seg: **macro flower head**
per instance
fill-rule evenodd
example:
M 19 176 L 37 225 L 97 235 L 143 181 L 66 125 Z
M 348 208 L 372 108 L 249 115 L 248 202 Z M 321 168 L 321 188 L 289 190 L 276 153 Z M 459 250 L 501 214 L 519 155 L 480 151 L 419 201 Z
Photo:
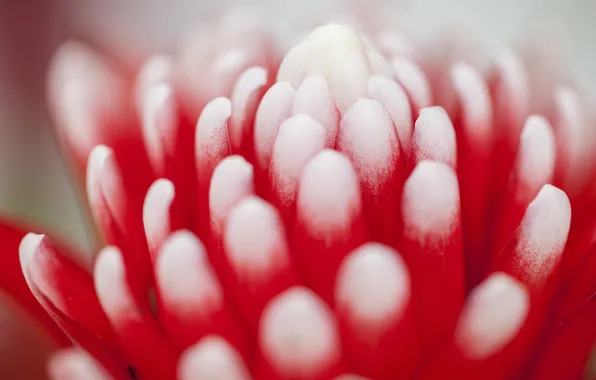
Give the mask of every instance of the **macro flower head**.
M 48 99 L 60 139 L 86 189 L 89 210 L 102 237 L 102 249 L 88 262 L 64 242 L 6 227 L 5 235 L 15 253 L 0 271 L 1 286 L 44 326 L 61 348 L 52 357 L 47 368 L 51 379 L 220 379 L 224 380 L 555 379 L 582 379 L 596 336 L 596 253 L 593 240 L 596 229 L 596 181 L 594 119 L 579 90 L 565 83 L 537 88 L 532 62 L 513 49 L 496 56 L 487 69 L 473 62 L 444 39 L 444 47 L 423 52 L 397 30 L 372 31 L 343 23 L 319 25 L 284 53 L 258 20 L 244 13 L 225 19 L 219 29 L 202 29 L 188 38 L 176 54 L 150 57 L 135 74 L 116 59 L 76 41 L 58 50 L 49 72 Z

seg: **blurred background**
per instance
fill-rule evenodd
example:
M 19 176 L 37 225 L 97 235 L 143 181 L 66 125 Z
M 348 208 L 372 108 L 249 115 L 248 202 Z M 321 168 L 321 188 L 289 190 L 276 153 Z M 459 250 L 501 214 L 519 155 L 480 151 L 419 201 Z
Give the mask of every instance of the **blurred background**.
M 170 48 L 177 38 L 198 22 L 211 19 L 224 8 L 241 3 L 237 1 L 177 0 L 0 0 L 0 213 L 42 226 L 83 246 L 89 244 L 89 237 L 75 193 L 69 181 L 67 165 L 57 151 L 45 105 L 45 76 L 50 58 L 58 45 L 66 40 L 76 38 L 85 40 L 117 54 L 124 54 L 133 61 L 153 52 Z M 551 39 L 557 39 L 557 45 L 565 50 L 555 55 L 564 59 L 579 82 L 596 94 L 596 24 L 592 21 L 596 12 L 596 0 L 434 0 L 398 1 L 402 11 L 386 16 L 407 24 L 412 31 L 422 36 L 428 36 L 452 24 L 470 31 L 490 52 L 508 44 L 516 44 L 529 36 L 548 46 Z M 286 37 L 306 20 L 312 20 L 331 6 L 342 8 L 342 1 L 308 0 L 297 1 L 281 0 L 256 0 L 241 2 L 259 8 L 274 28 Z M 363 3 L 370 8 L 375 1 Z M 349 1 L 353 7 L 357 1 Z

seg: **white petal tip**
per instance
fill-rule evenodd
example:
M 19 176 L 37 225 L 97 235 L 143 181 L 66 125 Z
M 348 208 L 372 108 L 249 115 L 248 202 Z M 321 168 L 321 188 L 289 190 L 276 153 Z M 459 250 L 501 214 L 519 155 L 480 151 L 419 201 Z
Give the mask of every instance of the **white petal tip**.
M 19 256 L 21 264 L 23 269 L 27 267 L 31 261 L 35 253 L 39 248 L 45 236 L 44 234 L 27 233 L 22 240 L 19 246 Z

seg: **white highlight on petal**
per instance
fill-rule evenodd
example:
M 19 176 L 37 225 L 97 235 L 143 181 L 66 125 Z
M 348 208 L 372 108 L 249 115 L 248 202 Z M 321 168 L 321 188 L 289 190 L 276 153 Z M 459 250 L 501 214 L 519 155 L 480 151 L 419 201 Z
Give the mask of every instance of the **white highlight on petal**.
M 243 200 L 235 207 L 230 212 L 226 226 L 224 239 L 227 257 L 230 263 L 230 267 L 242 278 L 259 282 L 259 278 L 268 278 L 271 274 L 276 273 L 276 268 L 286 268 L 289 264 L 289 255 L 286 243 L 284 228 L 276 209 L 266 202 L 255 196 L 249 196 Z
M 109 207 L 109 211 L 117 221 L 124 209 L 124 199 L 122 179 L 112 149 L 104 145 L 97 145 L 90 153 L 88 161 L 86 181 L 87 191 L 90 205 L 96 219 L 107 217 L 105 207 Z
M 590 177 L 587 174 L 593 166 L 592 159 L 595 145 L 594 138 L 595 136 L 590 124 L 584 112 L 578 93 L 569 88 L 564 87 L 559 89 L 555 92 L 555 103 L 556 109 L 555 122 L 555 129 L 557 136 L 557 141 L 559 145 L 557 155 L 558 170 L 561 175 L 564 189 L 572 196 L 578 192 Z
M 457 156 L 455 131 L 452 123 L 448 115 L 442 107 L 435 106 L 421 109 L 419 117 L 416 121 L 412 142 L 413 143 L 411 154 L 415 155 L 409 159 L 416 163 L 425 160 L 442 162 L 453 168 L 456 167 Z
M 404 224 L 404 232 L 409 238 L 430 243 L 436 242 L 450 235 L 458 222 L 460 202 L 458 184 L 456 175 L 452 168 L 443 163 L 430 161 L 422 161 L 416 167 L 404 185 L 402 209 Z
M 128 102 L 125 83 L 120 76 L 101 55 L 83 43 L 70 41 L 61 47 L 53 60 L 50 70 L 48 87 L 51 106 L 56 115 L 58 122 L 77 154 L 86 156 L 97 143 L 105 140 L 101 137 L 108 133 L 126 133 L 126 131 L 107 131 L 102 129 L 104 120 L 110 122 L 127 118 L 124 105 Z
M 493 355 L 506 346 L 516 335 L 524 323 L 530 308 L 528 291 L 516 280 L 504 273 L 495 273 L 474 289 L 471 293 L 465 306 L 455 331 L 456 342 L 467 356 L 473 359 L 484 359 Z
M 325 149 L 311 160 L 305 167 L 300 181 L 297 200 L 297 210 L 303 220 L 307 223 L 311 233 L 324 237 L 331 233 L 349 228 L 354 216 L 361 212 L 362 206 L 358 179 L 349 159 L 336 151 Z
M 304 79 L 296 93 L 292 111 L 292 115 L 305 114 L 317 121 L 325 128 L 326 134 L 326 147 L 334 147 L 338 129 L 339 115 L 332 98 L 328 84 L 324 77 L 318 76 L 311 76 Z
M 217 234 L 221 234 L 226 220 L 231 209 L 242 199 L 254 193 L 254 173 L 252 165 L 245 160 L 242 156 L 234 155 L 227 157 L 220 162 L 214 170 L 209 191 L 209 201 L 211 224 L 213 231 Z
M 69 348 L 58 351 L 50 357 L 48 365 L 48 374 L 52 380 L 113 380 L 112 376 L 88 355 L 79 348 Z
M 255 101 L 254 96 L 261 88 L 267 84 L 268 77 L 267 70 L 259 66 L 249 68 L 240 75 L 234 86 L 232 93 L 231 100 L 233 112 L 231 117 L 231 121 L 229 129 L 229 137 L 231 145 L 234 149 L 240 149 L 246 132 L 242 129 L 249 126 L 246 123 L 246 117 L 252 115 L 246 115 L 249 111 L 248 107 L 251 106 L 251 102 Z
M 90 182 L 91 178 L 88 178 L 93 175 L 97 175 L 102 172 L 105 167 L 106 163 L 113 155 L 113 151 L 108 147 L 104 145 L 97 145 L 91 152 L 89 156 L 88 164 L 87 177 L 87 182 Z
M 391 119 L 384 107 L 377 100 L 360 98 L 354 103 L 344 115 L 340 123 L 340 128 L 337 145 L 339 150 L 346 153 L 350 157 L 359 176 L 361 181 L 369 192 L 376 193 L 382 189 L 384 183 L 391 179 L 391 175 L 395 169 L 400 152 L 398 136 Z
M 93 217 L 98 224 L 103 227 L 112 225 L 113 222 L 120 223 L 124 212 L 125 203 L 123 185 L 119 169 L 114 156 L 114 152 L 105 145 L 98 145 L 92 150 L 87 163 L 87 178 L 86 182 L 87 192 L 87 196 Z
M 230 99 L 223 97 L 218 97 L 209 102 L 204 108 L 198 119 L 196 128 L 195 145 L 195 157 L 197 161 L 197 170 L 199 176 L 207 174 L 205 170 L 212 170 L 213 161 L 218 161 L 230 151 L 228 136 L 228 122 L 232 112 L 232 105 Z
M 360 97 L 366 92 L 368 79 L 372 73 L 367 52 L 367 46 L 361 37 L 349 27 L 336 24 L 329 24 L 315 29 L 310 33 L 306 40 L 293 48 L 286 55 L 280 67 L 277 78 L 278 81 L 289 81 L 296 89 L 307 75 L 321 75 L 325 77 L 338 110 L 342 114 Z
M 182 355 L 179 361 L 178 370 L 178 376 L 180 380 L 251 380 L 250 374 L 238 352 L 229 343 L 219 336 L 206 336 L 197 343 L 186 350 Z
M 268 170 L 273 145 L 280 125 L 291 115 L 293 105 L 296 94 L 296 91 L 289 82 L 278 82 L 271 87 L 265 94 L 260 103 L 255 116 L 254 138 L 256 161 L 260 169 L 264 170 Z
M 325 130 L 321 124 L 310 117 L 303 114 L 299 114 L 288 119 L 280 126 L 279 131 L 274 143 L 270 168 L 270 175 L 274 190 L 277 194 L 282 205 L 288 206 L 294 202 L 298 188 L 298 183 L 303 170 L 308 161 L 315 155 L 325 148 L 326 140 L 326 135 Z
M 400 83 L 408 94 L 411 102 L 415 109 L 419 109 L 431 106 L 432 102 L 432 93 L 427 79 L 423 71 L 412 61 L 405 57 L 397 57 L 392 60 L 392 64 L 397 81 Z
M 46 235 L 41 234 L 29 233 L 23 237 L 19 246 L 19 257 L 22 268 L 26 278 L 27 276 L 27 269 L 29 265 L 32 261 L 33 257 L 39 248 Z
M 344 261 L 339 270 L 335 290 L 338 307 L 346 309 L 356 324 L 362 323 L 377 329 L 382 328 L 400 319 L 410 299 L 410 287 L 409 276 L 406 265 L 396 251 L 386 246 L 376 243 L 367 243 L 352 252 Z
M 462 116 L 465 122 L 464 125 L 470 129 L 465 131 L 471 140 L 472 146 L 479 150 L 489 149 L 490 147 L 492 132 L 492 107 L 490 101 L 490 95 L 486 84 L 481 76 L 471 65 L 463 63 L 458 63 L 453 66 L 451 72 L 453 85 L 462 103 Z
M 143 206 L 143 223 L 148 245 L 150 252 L 155 253 L 163 241 L 165 240 L 171 229 L 170 223 L 170 211 L 175 195 L 175 189 L 173 183 L 166 179 L 158 179 L 152 184 L 147 192 Z
M 373 76 L 369 79 L 368 88 L 368 95 L 379 102 L 383 106 L 393 122 L 397 132 L 402 150 L 406 155 L 409 150 L 412 134 L 412 120 L 411 107 L 406 93 L 399 84 L 389 78 L 381 76 Z
M 544 185 L 536 197 L 528 207 L 521 223 L 519 233 L 519 239 L 515 248 L 517 265 L 520 270 L 523 281 L 528 284 L 540 285 L 545 282 L 560 259 L 566 243 L 570 227 L 571 213 L 571 207 L 567 195 L 561 190 L 551 185 Z
M 189 231 L 182 230 L 173 233 L 164 243 L 157 258 L 155 270 L 157 283 L 164 303 L 169 310 L 174 312 L 178 315 L 185 315 L 199 317 L 204 313 L 208 315 L 211 310 L 220 308 L 223 302 L 223 295 L 218 285 L 218 281 L 210 267 L 204 246 L 198 238 Z
M 174 93 L 172 86 L 166 83 L 159 83 L 153 87 L 149 88 L 144 98 L 142 109 L 142 128 L 146 149 L 152 165 L 155 170 L 160 174 L 164 169 L 164 158 L 167 153 L 171 153 L 174 148 L 175 142 L 175 133 L 178 126 L 177 107 L 175 102 Z
M 502 118 L 507 123 L 506 127 L 510 129 L 506 131 L 509 135 L 508 138 L 515 139 L 519 133 L 519 129 L 522 125 L 529 110 L 530 89 L 528 80 L 523 63 L 513 51 L 509 50 L 505 50 L 496 57 L 495 63 L 497 67 L 498 79 L 499 81 L 494 101 L 495 107 L 495 118 Z
M 275 297 L 266 308 L 261 319 L 259 341 L 266 358 L 281 375 L 293 378 L 311 378 L 333 365 L 339 360 L 340 344 L 336 325 L 331 310 L 310 290 L 300 287 L 294 287 Z
M 169 83 L 173 78 L 173 63 L 171 57 L 164 55 L 155 55 L 146 60 L 141 67 L 137 76 L 134 92 L 135 92 L 135 100 L 138 111 L 141 109 L 146 95 L 150 88 L 159 83 Z
M 530 116 L 527 120 L 523 128 L 520 141 L 519 154 L 517 160 L 517 168 L 518 174 L 525 185 L 530 187 L 534 191 L 539 191 L 540 187 L 549 182 L 553 178 L 555 166 L 556 144 L 554 133 L 547 119 L 541 116 Z
M 112 245 L 104 248 L 99 252 L 95 266 L 94 273 L 94 283 L 98 298 L 102 306 L 112 323 L 119 320 L 122 315 L 135 315 L 136 311 L 130 309 L 134 304 L 134 300 L 129 292 L 126 277 L 125 268 L 120 250 Z

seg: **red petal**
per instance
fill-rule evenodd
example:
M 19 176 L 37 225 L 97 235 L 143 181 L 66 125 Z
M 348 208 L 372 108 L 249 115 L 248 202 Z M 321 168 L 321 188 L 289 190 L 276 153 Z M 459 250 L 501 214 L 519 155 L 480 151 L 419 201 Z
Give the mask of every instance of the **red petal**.
M 2 265 L 0 265 L 0 286 L 13 298 L 51 334 L 58 344 L 65 346 L 70 345 L 70 341 L 43 308 L 31 292 L 22 271 L 18 253 L 20 244 L 26 233 L 16 228 L 0 222 L 0 245 L 3 251 L 2 260 Z
M 340 269 L 335 290 L 337 313 L 343 337 L 344 348 L 349 359 L 357 372 L 375 379 L 406 379 L 412 375 L 419 359 L 418 345 L 412 312 L 411 299 L 410 277 L 404 262 L 396 251 L 376 243 L 368 243 L 353 251 L 344 261 Z
M 411 273 L 412 279 L 412 295 L 418 331 L 420 335 L 422 349 L 426 354 L 431 353 L 448 337 L 454 326 L 464 301 L 465 293 L 464 260 L 462 248 L 460 203 L 457 178 L 453 169 L 442 163 L 423 160 L 414 170 L 404 185 L 402 209 L 404 229 L 403 233 L 404 239 L 400 247 Z
M 126 269 L 120 251 L 114 247 L 106 247 L 98 254 L 94 278 L 96 292 L 100 302 L 115 330 L 117 339 L 123 355 L 134 367 L 142 379 L 166 379 L 175 378 L 177 354 L 169 340 L 164 336 L 149 310 L 136 303 L 126 279 Z
M 326 149 L 313 158 L 304 168 L 300 182 L 296 203 L 297 215 L 292 237 L 293 252 L 307 285 L 329 304 L 333 304 L 333 289 L 338 268 L 347 254 L 365 242 L 365 227 L 362 212 L 362 206 L 358 178 L 349 160 L 338 152 Z

